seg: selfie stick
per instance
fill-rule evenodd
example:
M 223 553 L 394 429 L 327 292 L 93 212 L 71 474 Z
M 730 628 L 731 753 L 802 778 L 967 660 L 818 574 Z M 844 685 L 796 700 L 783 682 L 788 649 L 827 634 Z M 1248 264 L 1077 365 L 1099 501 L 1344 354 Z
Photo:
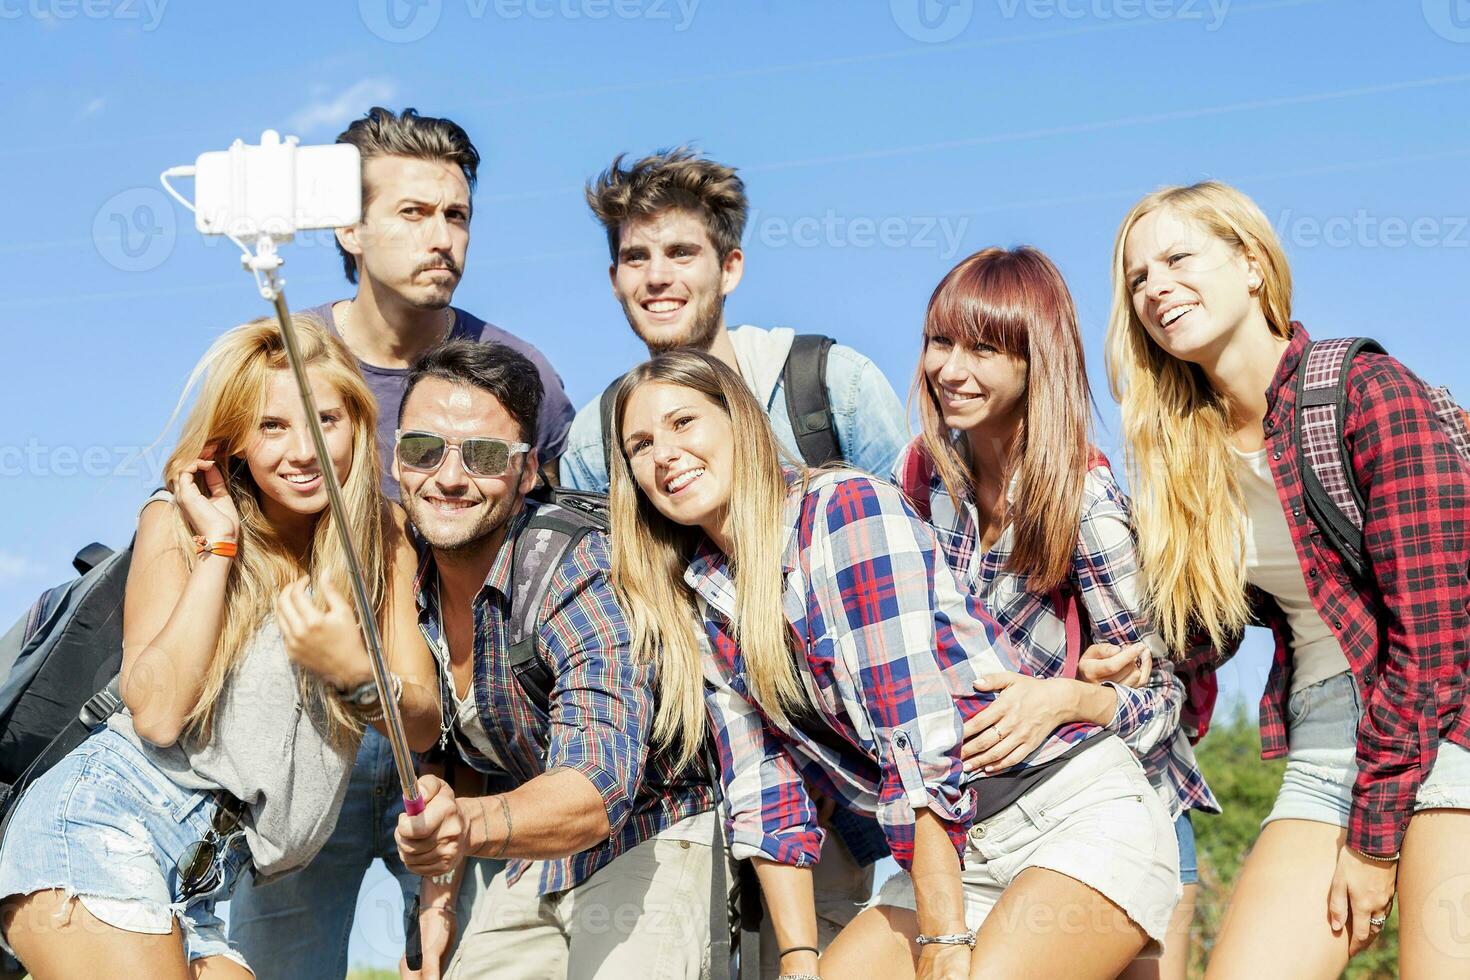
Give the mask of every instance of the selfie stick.
M 400 712 L 389 678 L 374 610 L 364 582 L 359 558 L 348 528 L 339 480 L 333 466 L 297 340 L 294 327 L 276 271 L 282 263 L 270 238 L 263 235 L 256 255 L 244 263 L 256 274 L 262 296 L 272 301 L 291 368 L 307 419 L 308 427 L 322 472 L 339 544 L 346 558 L 355 601 L 383 714 L 383 725 L 389 740 L 402 787 L 405 810 L 411 816 L 423 812 L 424 804 L 418 793 L 415 770 Z
M 303 406 L 328 496 L 328 503 L 339 544 L 346 558 L 356 607 L 383 713 L 383 726 L 389 740 L 401 783 L 406 813 L 412 816 L 421 813 L 425 806 L 418 792 L 416 775 L 398 704 L 392 690 L 374 610 L 364 581 L 359 557 L 348 529 L 340 484 L 330 456 L 286 301 L 278 271 L 283 262 L 276 250 L 276 237 L 289 240 L 296 227 L 294 220 L 279 224 L 270 231 L 258 229 L 254 255 L 235 235 L 223 232 L 242 249 L 242 265 L 253 274 L 261 296 L 273 303 L 285 350 Z M 231 162 L 241 161 L 237 174 L 244 169 L 243 158 L 247 152 L 263 150 L 292 159 L 297 148 L 293 137 L 282 143 L 277 133 L 266 131 L 259 148 L 246 148 L 238 139 L 229 151 Z M 175 167 L 161 176 L 164 189 L 193 212 L 196 208 L 169 184 L 169 177 L 196 176 L 195 167 Z M 199 216 L 201 231 L 209 217 Z

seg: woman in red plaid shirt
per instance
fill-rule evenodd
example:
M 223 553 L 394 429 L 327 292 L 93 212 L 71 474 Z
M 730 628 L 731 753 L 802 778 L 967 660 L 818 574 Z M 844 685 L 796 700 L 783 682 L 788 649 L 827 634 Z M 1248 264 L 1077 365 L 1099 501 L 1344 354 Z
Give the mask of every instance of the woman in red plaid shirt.
M 720 756 L 733 856 L 754 859 L 788 980 L 816 974 L 816 925 L 810 870 L 824 841 L 811 794 L 877 819 L 902 870 L 830 946 L 821 961 L 824 977 L 953 978 L 988 976 L 1114 977 L 1148 943 L 1161 941 L 1180 892 L 1178 858 L 1169 816 L 1132 753 L 1115 734 L 1087 723 L 1056 725 L 1024 759 L 967 774 L 959 761 L 963 722 L 995 701 L 973 687 L 977 676 L 1024 669 L 1004 632 L 946 564 L 932 532 L 889 482 L 845 469 L 785 470 L 769 421 L 738 374 L 706 353 L 676 349 L 629 372 L 616 391 L 611 496 L 614 579 L 634 632 L 634 650 L 658 663 L 660 697 L 654 737 L 694 755 L 711 730 Z
M 1313 526 L 1304 497 L 1294 389 L 1308 337 L 1290 318 L 1291 280 L 1284 253 L 1266 217 L 1248 197 L 1225 185 L 1209 182 L 1157 191 L 1136 204 L 1121 226 L 1113 255 L 1114 305 L 1108 340 L 1111 379 L 1121 398 L 1137 524 L 1152 618 L 1173 650 L 1189 649 L 1192 637 L 1208 633 L 1214 649 L 1232 652 L 1248 622 L 1272 627 L 1277 651 L 1260 708 L 1264 756 L 1288 758 L 1283 787 L 1240 876 L 1210 964 L 1210 977 L 1333 977 L 1381 931 L 1398 891 L 1402 976 L 1443 978 L 1470 974 L 1470 712 L 1463 711 L 1470 654 L 1470 476 L 1438 422 L 1425 385 L 1390 356 L 1360 355 L 1347 370 L 1343 449 L 1364 504 L 1365 574 L 1359 579 Z M 1219 655 L 1191 659 L 1209 693 Z
M 997 691 L 996 705 L 966 722 L 966 766 L 1006 765 L 1026 757 L 1054 727 L 1065 722 L 1089 721 L 1113 731 L 1136 753 L 1174 821 L 1184 893 L 1170 925 L 1164 958 L 1139 961 L 1126 977 L 1184 980 L 1198 876 L 1190 809 L 1219 813 L 1179 723 L 1185 691 L 1159 637 L 1142 613 L 1137 549 L 1127 500 L 1107 460 L 1090 445 L 1092 400 L 1075 308 L 1061 272 L 1035 248 L 992 248 L 964 258 L 937 286 L 927 308 L 922 354 L 911 390 L 923 428 L 895 463 L 895 477 L 922 516 L 929 517 L 952 568 L 1004 628 L 1034 677 L 1007 672 L 980 678 L 980 690 Z

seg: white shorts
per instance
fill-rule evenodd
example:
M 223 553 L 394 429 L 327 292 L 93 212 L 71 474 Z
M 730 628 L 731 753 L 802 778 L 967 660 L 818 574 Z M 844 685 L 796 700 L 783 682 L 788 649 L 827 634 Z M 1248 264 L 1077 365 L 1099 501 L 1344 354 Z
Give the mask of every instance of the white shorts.
M 1111 734 L 1065 763 L 1060 771 L 1001 812 L 972 826 L 967 837 L 963 875 L 967 925 L 978 931 L 1004 891 L 1027 868 L 1051 869 L 1085 884 L 1121 908 L 1151 939 L 1144 955 L 1159 954 L 1173 910 L 1181 896 L 1178 842 L 1168 812 L 1148 781 L 1133 752 Z M 872 905 L 915 909 L 913 881 L 902 871 L 884 882 Z

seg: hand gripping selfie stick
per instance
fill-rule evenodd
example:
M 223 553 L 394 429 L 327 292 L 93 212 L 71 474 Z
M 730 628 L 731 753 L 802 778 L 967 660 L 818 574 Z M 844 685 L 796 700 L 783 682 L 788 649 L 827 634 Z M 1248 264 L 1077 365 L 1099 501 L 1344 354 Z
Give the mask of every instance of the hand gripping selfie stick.
M 402 789 L 406 813 L 417 816 L 424 808 L 397 700 L 393 696 L 379 632 L 355 547 L 346 523 L 346 511 L 283 292 L 277 244 L 291 241 L 296 230 L 340 227 L 358 223 L 361 215 L 361 165 L 357 147 L 345 144 L 299 148 L 294 136 L 282 141 L 277 133 L 267 130 L 256 147 L 236 140 L 228 151 L 200 155 L 193 167 L 173 167 L 160 177 L 164 190 L 195 214 L 197 231 L 226 236 L 242 250 L 242 265 L 253 274 L 261 297 L 273 303 L 287 357 L 300 395 L 326 490 L 338 541 L 346 557 L 357 612 Z M 188 202 L 168 182 L 173 177 L 195 177 L 196 202 Z M 255 239 L 255 254 L 240 239 Z

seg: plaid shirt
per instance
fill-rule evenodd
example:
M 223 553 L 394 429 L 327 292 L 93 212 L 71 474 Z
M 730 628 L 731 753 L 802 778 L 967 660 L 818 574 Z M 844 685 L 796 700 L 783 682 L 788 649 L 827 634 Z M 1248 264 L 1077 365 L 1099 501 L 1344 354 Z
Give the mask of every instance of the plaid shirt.
M 1323 540 L 1308 514 L 1295 438 L 1295 378 L 1308 337 L 1299 323 L 1270 385 L 1264 427 L 1270 467 L 1314 607 L 1340 643 L 1366 702 L 1357 735 L 1357 774 L 1346 842 L 1364 855 L 1398 854 L 1419 786 L 1433 764 L 1442 738 L 1470 749 L 1470 712 L 1463 711 L 1470 658 L 1470 597 L 1470 476 L 1438 424 L 1424 383 L 1387 355 L 1362 354 L 1348 368 L 1344 439 L 1365 505 L 1365 551 L 1373 580 L 1355 582 L 1341 556 Z M 1286 708 L 1291 678 L 1291 630 L 1283 613 L 1266 594 L 1251 590 L 1259 622 L 1273 630 L 1276 653 L 1259 709 L 1264 759 L 1284 756 L 1288 749 Z M 1214 669 L 1238 644 L 1218 655 L 1199 653 L 1199 697 L 1191 697 L 1197 728 L 1203 734 L 1213 707 Z
M 511 860 L 506 873 L 513 883 L 534 863 L 541 864 L 538 894 L 546 895 L 575 887 L 615 858 L 688 816 L 713 808 L 713 790 L 701 771 L 678 772 L 662 753 L 648 753 L 654 702 L 652 669 L 630 656 L 631 634 L 608 578 L 609 560 L 605 535 L 589 532 L 567 554 L 549 584 L 537 620 L 536 649 L 555 677 L 548 716 L 531 702 L 507 661 L 511 558 L 515 543 L 537 505 L 529 500 L 512 521 L 485 582 L 474 601 L 474 695 L 481 724 L 512 782 L 519 785 L 555 768 L 570 768 L 585 775 L 603 797 L 611 830 L 606 842 L 565 858 L 543 861 Z M 423 546 L 415 584 L 421 629 L 433 650 L 443 652 L 436 569 L 430 549 Z M 498 768 L 457 739 L 462 755 L 481 772 Z M 441 703 L 452 713 L 448 664 L 441 659 Z
M 1190 744 L 1179 724 L 1185 691 L 1161 639 L 1141 614 L 1137 548 L 1127 500 L 1105 458 L 1087 472 L 1083 493 L 1083 509 L 1070 580 L 1087 614 L 1093 642 L 1119 645 L 1144 641 L 1153 653 L 1153 670 L 1143 689 L 1108 683 L 1116 695 L 1116 710 L 1106 728 L 1118 734 L 1140 758 L 1150 780 L 1174 814 L 1193 808 L 1217 814 L 1221 809 L 1199 770 Z M 1002 626 L 1019 651 L 1029 672 L 1044 678 L 1061 676 L 1067 659 L 1066 608 L 1058 608 L 1056 592 L 1029 590 L 1028 577 L 1006 568 L 1014 546 L 1014 531 L 1008 524 L 991 550 L 979 553 L 978 514 L 972 497 L 957 507 L 936 469 L 929 465 L 928 508 L 939 542 L 952 568 Z M 908 445 L 894 467 L 896 479 L 905 472 L 911 454 L 928 452 L 918 437 Z
M 685 573 L 696 594 L 713 656 L 705 658 L 710 710 L 724 775 L 732 849 L 736 857 L 762 856 L 787 865 L 809 866 L 818 859 L 823 838 L 806 784 L 857 812 L 877 816 L 897 863 L 907 869 L 912 863 L 915 812 L 928 807 L 945 825 L 958 852 L 984 786 L 983 777 L 965 777 L 959 758 L 963 722 L 995 698 L 972 690 L 979 673 L 1023 669 L 1002 631 L 945 565 L 930 526 L 916 517 L 897 488 L 869 476 L 832 472 L 815 475 L 803 493 L 792 493 L 786 505 L 784 612 L 803 656 L 796 658 L 800 677 L 819 719 L 779 726 L 762 710 L 747 687 L 742 656 L 730 630 L 736 595 L 727 557 L 710 547 L 700 552 Z M 1049 762 L 1098 729 L 1091 724 L 1061 727 L 1018 768 Z M 830 728 L 835 738 L 813 738 L 819 727 Z

